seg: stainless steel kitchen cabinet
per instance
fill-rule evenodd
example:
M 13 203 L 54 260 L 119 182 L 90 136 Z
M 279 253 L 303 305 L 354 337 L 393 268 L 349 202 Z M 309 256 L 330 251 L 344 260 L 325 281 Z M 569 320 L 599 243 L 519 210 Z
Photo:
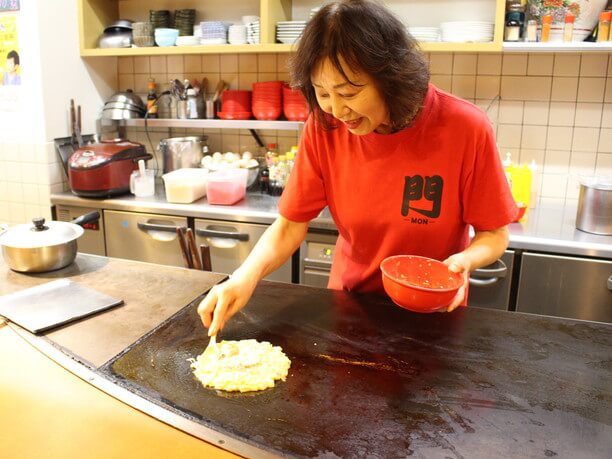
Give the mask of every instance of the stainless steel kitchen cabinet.
M 511 281 L 514 263 L 514 250 L 508 250 L 502 255 L 501 259 L 490 265 L 476 270 L 470 274 L 470 284 L 468 298 L 468 305 L 490 309 L 509 310 L 511 287 Z
M 212 271 L 222 273 L 230 274 L 242 264 L 268 226 L 268 225 L 201 219 L 194 219 L 194 226 L 197 245 L 204 244 L 208 245 L 210 249 Z M 292 279 L 291 257 L 282 266 L 264 279 L 270 280 L 291 283 Z
M 300 284 L 324 288 L 328 285 L 335 245 L 338 237 L 337 234 L 328 234 L 309 232 L 301 245 L 300 252 L 299 279 Z
M 530 253 L 522 254 L 516 311 L 601 322 L 612 322 L 612 287 L 610 279 L 612 275 L 612 261 L 608 260 Z
M 56 205 L 56 220 L 68 222 L 80 216 L 91 212 L 98 211 L 100 215 L 98 222 L 89 223 L 84 225 L 84 234 L 78 239 L 77 243 L 79 252 L 103 256 L 106 256 L 105 237 L 105 227 L 103 211 L 101 208 L 79 207 L 60 205 Z
M 153 214 L 105 210 L 104 212 L 107 256 L 183 267 L 184 264 L 176 232 L 176 228 L 180 226 L 187 227 L 187 218 Z

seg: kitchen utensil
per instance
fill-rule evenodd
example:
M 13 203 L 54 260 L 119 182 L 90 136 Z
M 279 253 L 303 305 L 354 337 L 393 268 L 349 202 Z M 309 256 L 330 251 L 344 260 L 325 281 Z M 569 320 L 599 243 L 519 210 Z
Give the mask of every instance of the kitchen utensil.
M 95 211 L 81 216 L 71 222 L 50 221 L 46 223 L 44 218 L 34 218 L 31 224 L 16 225 L 0 235 L 0 243 L 4 260 L 12 270 L 20 272 L 45 272 L 60 269 L 68 265 L 74 261 L 77 251 L 77 239 L 82 235 L 84 231 L 81 225 L 99 220 L 100 216 L 99 212 Z
M 57 138 L 54 139 L 54 143 L 56 151 L 61 161 L 62 167 L 64 168 L 67 178 L 68 176 L 68 161 L 71 155 L 79 148 L 72 136 L 69 137 Z M 96 135 L 90 134 L 92 135 L 81 135 L 84 145 L 97 142 L 98 140 Z
M 581 177 L 580 182 L 580 188 L 576 220 L 576 228 L 582 231 L 602 235 L 612 235 L 612 177 Z
M 99 48 L 127 48 L 131 47 L 132 43 L 132 34 L 131 30 L 121 29 L 117 29 L 117 31 L 107 32 L 103 33 L 98 40 L 98 44 Z
M 439 261 L 425 257 L 405 255 L 387 257 L 381 262 L 380 267 L 382 274 L 383 286 L 386 292 L 397 305 L 415 312 L 435 312 L 447 306 L 452 300 L 463 283 L 463 274 L 450 272 L 446 265 Z
M 142 118 L 144 117 L 144 113 L 140 111 L 136 111 L 129 109 L 105 108 L 102 111 L 102 118 L 113 120 L 133 119 Z
M 188 247 L 184 232 L 185 228 L 181 227 L 177 227 L 176 230 L 177 238 L 179 241 L 179 246 L 180 246 L 183 259 L 186 268 L 191 269 L 193 266 L 191 259 L 190 253 Z
M 126 31 L 124 30 L 131 31 L 133 28 L 133 21 L 125 19 L 120 19 L 115 21 L 108 26 L 104 29 L 104 32 L 109 32 Z
M 146 110 L 140 106 L 136 105 L 126 102 L 106 102 L 103 108 L 105 110 L 109 109 L 128 110 L 135 111 L 142 114 L 143 117 L 146 112 Z
M 211 260 L 210 252 L 210 248 L 209 246 L 205 244 L 201 244 L 200 247 L 200 252 L 202 263 L 202 270 L 205 271 L 212 271 Z
M 152 169 L 144 169 L 144 167 L 140 170 L 131 172 L 130 181 L 130 192 L 138 197 L 149 197 L 155 195 L 155 171 Z M 144 163 L 144 161 L 139 159 L 139 165 L 141 161 Z
M 208 136 L 187 136 L 185 137 L 174 137 L 162 139 L 158 146 L 158 150 L 162 153 L 163 163 L 163 172 L 166 173 L 179 169 L 186 168 L 194 168 L 199 167 L 203 156 L 204 149 Z
M 89 287 L 79 284 L 68 279 L 60 279 L 0 297 L 0 315 L 28 330 L 32 333 L 39 333 L 90 315 L 122 304 L 123 300 L 111 297 Z
M 199 253 L 196 246 L 195 239 L 192 229 L 187 227 L 186 232 L 186 238 L 192 263 L 192 267 L 198 270 L 202 270 L 202 264 Z
M 123 92 L 119 92 L 112 95 L 106 103 L 112 102 L 125 103 L 137 106 L 146 111 L 146 106 L 141 98 L 130 89 Z
M 111 140 L 85 146 L 77 150 L 69 159 L 69 182 L 71 190 L 79 196 L 99 198 L 127 194 L 130 190 L 130 178 L 132 171 L 136 170 L 138 159 L 147 160 L 152 158 L 141 144 L 124 140 Z

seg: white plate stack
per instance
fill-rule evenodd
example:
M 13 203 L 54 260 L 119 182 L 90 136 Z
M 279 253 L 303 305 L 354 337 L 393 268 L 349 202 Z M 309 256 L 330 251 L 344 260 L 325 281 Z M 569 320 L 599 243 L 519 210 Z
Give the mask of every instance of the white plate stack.
M 206 45 L 212 45 L 227 44 L 227 31 L 225 26 L 222 22 L 218 21 L 202 21 L 200 24 L 202 35 L 200 41 L 201 44 Z
M 298 40 L 306 25 L 308 21 L 278 21 L 277 24 L 276 39 L 280 42 L 286 44 L 294 44 Z
M 440 24 L 442 41 L 447 42 L 489 42 L 493 41 L 494 23 L 475 21 L 454 21 L 452 22 L 444 22 Z
M 235 25 L 230 25 L 228 29 L 228 42 L 231 44 L 241 45 L 242 44 L 247 44 L 247 26 L 242 24 Z
M 407 30 L 417 41 L 422 42 L 440 42 L 440 29 L 437 27 L 408 27 Z
M 260 22 L 258 18 L 256 21 L 250 22 L 246 24 L 247 30 L 247 42 L 250 44 L 260 44 Z

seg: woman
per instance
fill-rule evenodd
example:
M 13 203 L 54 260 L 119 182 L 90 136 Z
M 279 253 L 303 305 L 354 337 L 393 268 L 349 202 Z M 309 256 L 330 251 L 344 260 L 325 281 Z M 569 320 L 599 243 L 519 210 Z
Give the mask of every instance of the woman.
M 323 7 L 305 29 L 291 64 L 292 81 L 304 94 L 313 112 L 305 125 L 295 166 L 279 203 L 279 217 L 268 229 L 245 261 L 226 282 L 214 287 L 200 304 L 198 311 L 211 336 L 216 335 L 230 317 L 245 305 L 261 279 L 280 266 L 297 249 L 307 233 L 308 222 L 328 206 L 339 233 L 328 287 L 359 292 L 383 291 L 379 264 L 387 255 L 412 254 L 443 260 L 451 271 L 464 273 L 464 285 L 446 310 L 451 311 L 466 300 L 468 272 L 497 260 L 507 247 L 508 235 L 506 225 L 514 219 L 517 211 L 501 166 L 490 122 L 480 109 L 429 84 L 427 63 L 402 23 L 381 5 L 365 0 L 346 0 Z M 471 224 L 476 234 L 470 242 L 468 231 Z

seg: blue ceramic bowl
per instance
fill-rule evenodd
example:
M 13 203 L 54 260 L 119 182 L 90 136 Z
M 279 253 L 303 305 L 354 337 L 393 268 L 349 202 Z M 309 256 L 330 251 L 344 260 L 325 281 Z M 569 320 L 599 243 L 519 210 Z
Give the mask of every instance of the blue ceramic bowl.
M 161 47 L 174 46 L 179 35 L 179 29 L 157 28 L 155 31 L 155 43 Z

